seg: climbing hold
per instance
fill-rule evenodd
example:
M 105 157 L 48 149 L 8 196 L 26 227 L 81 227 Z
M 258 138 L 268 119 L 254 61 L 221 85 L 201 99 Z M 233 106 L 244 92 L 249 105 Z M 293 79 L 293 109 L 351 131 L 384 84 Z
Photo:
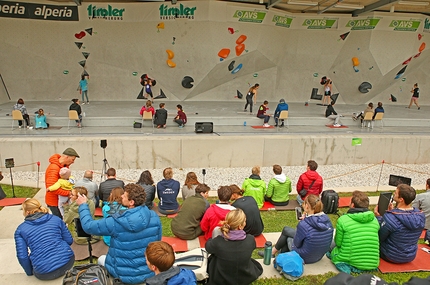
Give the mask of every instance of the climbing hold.
M 167 59 L 166 63 L 167 63 L 168 66 L 172 68 L 176 67 L 176 65 L 171 59 Z
M 228 66 L 228 70 L 231 71 L 235 68 L 234 67 L 235 61 L 233 60 Z
M 422 34 L 418 34 L 418 40 L 421 40 L 422 36 Z
M 81 48 L 83 44 L 84 43 L 79 42 L 75 42 L 75 45 L 79 48 L 77 49 L 81 49 Z
M 318 73 L 314 73 L 313 76 L 314 77 L 318 77 Z
M 420 54 L 425 48 L 426 47 L 426 43 L 424 42 L 420 45 L 419 50 Z
M 83 60 L 78 62 L 80 63 L 79 64 L 83 67 L 85 67 L 86 61 L 87 60 Z
M 243 43 L 247 38 L 247 36 L 243 35 L 239 36 L 240 37 L 236 40 L 236 44 L 239 45 Z
M 407 65 L 412 59 L 412 57 L 408 58 L 410 59 L 405 60 L 402 64 L 403 65 Z
M 236 49 L 236 56 L 240 56 L 243 52 L 245 49 L 245 45 L 243 44 L 238 44 L 235 49 Z
M 359 72 L 359 69 L 355 66 L 353 66 L 353 68 L 355 72 Z
M 390 100 L 393 102 L 397 102 L 397 98 L 392 94 L 390 94 Z
M 67 75 L 69 72 L 68 70 L 65 70 L 64 69 L 63 74 Z
M 368 93 L 369 91 L 370 88 L 371 90 L 372 86 L 369 82 L 362 82 L 358 88 L 358 90 L 362 93 Z
M 164 29 L 165 28 L 164 23 L 165 22 L 161 22 L 157 24 L 157 29 Z
M 350 33 L 351 32 L 346 32 L 348 33 L 345 33 L 341 35 L 340 36 L 341 39 L 344 40 L 345 40 Z
M 235 96 L 239 99 L 242 99 L 243 98 L 243 94 L 238 90 L 237 91 L 237 96 Z
M 258 77 L 258 73 L 254 73 L 253 76 L 254 77 Z
M 228 31 L 230 34 L 234 34 L 234 29 L 230 27 L 229 26 Z
M 189 89 L 193 87 L 194 78 L 193 80 L 193 78 L 189 76 L 185 76 L 182 80 L 182 82 L 181 82 L 183 87 Z
M 221 49 L 218 54 L 219 57 L 224 59 L 228 57 L 230 52 L 230 49 L 226 48 L 222 49 Z
M 91 54 L 87 52 L 86 52 L 82 52 L 82 53 L 86 60 L 89 56 Z
M 75 38 L 79 39 L 83 39 L 81 38 L 85 37 L 86 33 L 83 31 L 79 32 L 81 33 L 76 33 L 75 36 Z
M 93 29 L 91 28 L 87 28 L 89 29 L 85 29 L 85 30 L 88 34 L 92 36 L 93 32 Z
M 405 66 L 396 74 L 395 79 L 400 79 L 398 78 L 402 77 L 406 70 L 407 66 Z
M 420 56 L 421 54 L 422 53 L 418 53 L 412 58 L 416 58 Z
M 235 74 L 240 71 L 240 69 L 244 66 L 241 64 L 243 63 L 239 64 L 236 68 L 231 71 L 231 74 Z
M 358 66 L 360 63 L 357 57 L 354 57 L 352 58 L 353 66 Z
M 167 51 L 166 49 L 166 51 L 168 55 L 168 59 L 173 59 L 174 57 L 174 52 L 168 49 Z
M 133 76 L 137 76 L 138 73 L 137 72 L 133 72 L 132 74 Z

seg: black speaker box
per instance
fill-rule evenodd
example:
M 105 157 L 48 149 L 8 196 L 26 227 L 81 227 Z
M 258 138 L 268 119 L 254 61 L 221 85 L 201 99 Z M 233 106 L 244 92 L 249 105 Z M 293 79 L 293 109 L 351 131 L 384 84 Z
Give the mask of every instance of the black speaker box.
M 195 132 L 198 133 L 213 133 L 213 122 L 196 122 L 195 125 Z

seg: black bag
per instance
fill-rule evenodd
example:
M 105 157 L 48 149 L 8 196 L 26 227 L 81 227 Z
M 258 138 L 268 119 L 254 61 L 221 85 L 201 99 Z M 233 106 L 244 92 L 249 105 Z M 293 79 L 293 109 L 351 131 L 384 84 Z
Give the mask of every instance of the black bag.
M 136 128 L 142 128 L 142 123 L 140 122 L 134 122 L 133 127 Z
M 306 196 L 309 189 L 311 189 L 316 180 L 313 180 L 308 189 L 303 188 L 303 189 L 299 191 L 299 195 L 302 197 L 305 197 Z
M 426 241 L 430 242 L 430 230 L 427 230 L 426 233 L 425 238 L 424 236 L 424 241 Z
M 114 285 L 113 278 L 109 276 L 107 271 L 105 267 L 101 265 L 95 264 L 85 264 L 83 265 L 79 265 L 75 266 L 66 272 L 66 274 L 63 280 L 63 285 L 85 285 L 89 284 L 94 285 Z
M 321 200 L 323 204 L 323 212 L 327 214 L 333 214 L 337 213 L 338 205 L 339 201 L 339 197 L 337 193 L 333 190 L 327 190 L 323 191 L 321 196 Z

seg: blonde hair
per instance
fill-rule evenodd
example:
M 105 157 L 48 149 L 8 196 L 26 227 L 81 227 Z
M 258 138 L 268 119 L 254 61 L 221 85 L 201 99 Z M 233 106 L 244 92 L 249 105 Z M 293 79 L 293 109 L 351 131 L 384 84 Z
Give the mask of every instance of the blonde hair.
M 260 167 L 258 166 L 254 166 L 252 169 L 252 174 L 256 175 L 260 175 Z
M 23 211 L 25 216 L 27 216 L 26 213 L 28 213 L 28 215 L 31 215 L 38 212 L 47 213 L 49 212 L 47 208 L 43 207 L 39 201 L 36 199 L 32 198 L 23 202 L 22 205 Z
M 220 229 L 222 233 L 225 238 L 229 238 L 228 234 L 230 231 L 239 229 L 240 226 L 245 226 L 246 222 L 246 216 L 242 209 L 236 209 L 231 211 L 226 215 L 225 220 L 221 222 L 221 227 Z

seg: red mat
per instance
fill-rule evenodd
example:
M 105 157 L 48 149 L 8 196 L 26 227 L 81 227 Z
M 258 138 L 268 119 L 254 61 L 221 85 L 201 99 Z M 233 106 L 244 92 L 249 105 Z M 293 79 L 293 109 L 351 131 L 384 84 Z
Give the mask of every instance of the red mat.
M 269 202 L 267 201 L 265 201 L 262 208 L 260 208 L 260 211 L 262 211 L 275 210 L 275 206 Z
M 202 235 L 198 237 L 200 246 L 201 248 L 205 248 L 206 240 L 204 236 L 205 235 Z
M 256 245 L 257 248 L 264 248 L 266 241 L 266 240 L 263 234 L 260 235 L 255 237 Z
M 176 237 L 162 237 L 162 241 L 166 242 L 172 246 L 175 252 L 183 252 L 188 251 L 188 244 L 186 240 L 183 240 Z
M 267 127 L 259 126 L 251 126 L 252 128 L 257 129 L 271 129 L 275 128 L 275 127 L 271 125 L 272 126 Z
M 340 208 L 349 207 L 351 203 L 351 198 L 353 197 L 339 197 L 339 201 L 338 206 Z
M 98 217 L 103 217 L 102 208 L 95 208 L 95 210 L 94 215 Z
M 269 202 L 265 201 L 262 208 L 260 208 L 260 211 L 276 210 L 279 211 L 291 210 L 295 210 L 295 207 L 299 207 L 297 200 L 289 200 L 289 204 L 285 206 L 276 206 Z
M 347 126 L 343 125 L 342 125 L 339 127 L 335 127 L 332 125 L 326 125 L 326 127 L 337 129 L 345 128 L 349 128 Z
M 398 264 L 390 263 L 381 259 L 380 260 L 379 270 L 383 273 L 405 272 L 424 271 L 430 271 L 430 261 L 429 263 L 430 254 L 420 249 L 425 248 L 430 249 L 427 245 L 419 244 L 417 254 L 415 259 L 411 262 L 402 264 Z
M 422 232 L 422 235 L 421 233 L 420 238 L 424 239 L 426 234 L 427 230 L 424 229 Z
M 20 205 L 28 198 L 5 198 L 1 200 L 0 201 L 0 207 L 11 206 L 16 205 Z

